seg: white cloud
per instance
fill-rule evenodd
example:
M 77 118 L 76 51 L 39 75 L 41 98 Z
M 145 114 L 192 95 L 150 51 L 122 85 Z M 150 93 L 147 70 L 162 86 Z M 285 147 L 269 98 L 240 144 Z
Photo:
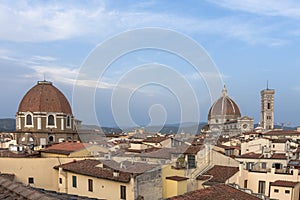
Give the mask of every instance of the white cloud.
M 300 19 L 300 5 L 298 1 L 290 0 L 281 1 L 267 0 L 242 0 L 244 1 L 236 0 L 208 0 L 208 1 L 220 6 L 230 9 L 234 10 L 238 10 L 246 12 L 253 13 L 261 15 L 274 16 L 288 17 L 291 18 Z
M 88 87 L 93 87 L 96 85 L 97 88 L 107 89 L 112 87 L 113 89 L 114 85 L 106 82 L 101 81 L 101 82 L 90 80 L 77 80 L 77 76 L 79 72 L 79 68 L 72 68 L 60 66 L 34 66 L 30 67 L 33 71 L 33 73 L 24 75 L 27 78 L 33 78 L 39 80 L 43 78 L 54 82 L 66 84 L 70 85 L 74 85 L 75 83 L 79 86 Z
M 183 16 L 177 13 L 165 13 L 154 11 L 147 11 L 142 9 L 154 3 L 142 4 L 136 7 L 133 6 L 130 10 L 125 10 L 108 8 L 102 1 L 90 4 L 79 5 L 61 2 L 43 3 L 39 2 L 31 3 L 24 1 L 21 5 L 10 3 L 0 5 L 0 24 L 2 28 L 0 35 L 0 40 L 39 42 L 70 39 L 78 37 L 84 37 L 88 38 L 95 37 L 107 37 L 125 30 L 144 27 L 158 27 L 174 29 L 189 34 L 216 34 L 244 41 L 251 44 L 260 43 L 275 45 L 281 44 L 280 40 L 266 35 L 271 30 L 261 29 L 261 27 L 269 27 L 254 21 L 246 22 L 242 19 L 234 18 L 228 18 L 206 19 L 198 16 L 190 17 Z M 230 2 L 233 7 L 240 8 L 242 3 L 236 3 L 239 1 L 233 1 L 223 0 L 219 5 L 225 6 Z M 256 4 L 250 3 L 250 10 L 256 8 Z

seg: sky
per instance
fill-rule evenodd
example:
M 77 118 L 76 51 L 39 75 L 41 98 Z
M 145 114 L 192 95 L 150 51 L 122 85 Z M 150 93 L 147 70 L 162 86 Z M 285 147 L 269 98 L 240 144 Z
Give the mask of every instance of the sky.
M 254 117 L 255 122 L 260 121 L 260 90 L 267 88 L 267 80 L 270 88 L 275 89 L 275 124 L 285 123 L 294 126 L 300 125 L 300 2 L 291 0 L 282 1 L 264 0 L 218 0 L 188 1 L 172 0 L 167 1 L 152 0 L 124 1 L 118 0 L 96 1 L 0 1 L 0 87 L 1 93 L 0 118 L 14 118 L 21 100 L 25 93 L 39 81 L 45 79 L 50 81 L 65 94 L 73 107 L 74 115 L 87 124 L 99 124 L 105 126 L 138 124 L 142 125 L 196 121 L 207 121 L 208 110 L 218 96 L 210 94 L 211 86 L 207 85 L 204 72 L 199 74 L 191 63 L 173 52 L 159 48 L 143 48 L 123 54 L 111 62 L 103 74 L 91 73 L 85 74 L 83 69 L 98 47 L 102 47 L 117 36 L 123 36 L 130 31 L 151 28 L 165 30 L 182 35 L 197 43 L 206 54 L 198 59 L 207 58 L 214 64 L 216 74 L 210 74 L 216 81 L 226 85 L 229 95 L 238 105 L 243 115 Z M 109 48 L 96 58 L 99 68 L 106 58 L 115 53 L 124 43 Z M 187 53 L 190 49 L 180 41 L 166 37 L 166 41 L 172 41 L 172 48 L 179 47 Z M 86 91 L 92 91 L 94 101 L 84 96 Z M 132 36 L 124 42 L 135 41 L 139 39 Z M 83 93 L 74 95 L 77 85 Z M 85 109 L 85 104 L 89 104 L 94 110 Z M 219 84 L 215 89 L 219 90 L 219 97 L 222 89 Z M 89 75 L 95 78 L 91 81 Z M 122 119 L 129 118 L 129 122 Z M 81 75 L 86 77 L 80 80 Z

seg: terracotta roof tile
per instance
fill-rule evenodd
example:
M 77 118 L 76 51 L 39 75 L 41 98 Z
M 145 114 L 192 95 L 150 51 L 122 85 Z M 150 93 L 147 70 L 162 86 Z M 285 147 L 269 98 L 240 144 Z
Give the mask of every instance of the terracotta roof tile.
M 149 137 L 143 140 L 143 142 L 148 143 L 159 143 L 163 141 L 168 139 L 168 137 L 165 137 L 156 136 L 152 137 Z
M 31 154 L 24 152 L 14 152 L 7 150 L 1 150 L 0 153 L 0 157 L 4 157 L 17 158 L 23 158 L 36 157 L 40 157 L 40 154 L 37 152 L 31 153 Z
M 207 200 L 246 200 L 259 200 L 261 199 L 252 195 L 239 190 L 227 185 L 222 184 L 218 184 L 207 188 L 194 191 L 178 196 L 169 198 L 169 200 L 194 200 L 198 199 Z
M 170 176 L 165 178 L 169 180 L 180 181 L 184 181 L 190 178 L 178 176 Z
M 284 153 L 274 153 L 271 157 L 271 159 L 287 159 L 288 156 Z
M 295 130 L 274 130 L 270 131 L 263 133 L 263 135 L 300 135 L 300 132 L 299 132 Z
M 99 160 L 95 160 L 87 159 L 86 160 L 74 161 L 69 163 L 63 164 L 59 166 L 56 166 L 53 168 L 58 169 L 60 166 L 63 170 L 79 174 L 93 177 L 106 179 L 114 181 L 123 182 L 129 182 L 131 178 L 131 174 L 127 172 L 121 171 L 119 171 L 119 175 L 118 176 L 114 176 L 114 172 L 117 171 L 108 166 L 104 166 L 102 167 L 98 166 L 103 163 Z
M 285 153 L 276 153 L 272 154 L 270 158 L 265 158 L 263 154 L 259 154 L 251 152 L 249 153 L 244 154 L 236 157 L 239 158 L 245 158 L 260 159 L 264 158 L 265 159 L 287 159 L 287 157 Z
M 187 154 L 191 154 L 195 155 L 204 147 L 201 145 L 190 145 L 186 150 L 184 153 Z
M 272 183 L 271 182 L 271 186 L 288 187 L 294 187 L 298 184 L 300 183 L 300 182 L 285 181 L 283 180 L 278 180 L 276 181 Z
M 239 169 L 240 168 L 236 167 L 225 166 L 216 165 L 214 166 L 206 172 L 204 174 L 197 177 L 197 180 L 202 179 L 202 176 L 204 175 L 213 177 L 208 181 L 204 183 L 207 185 L 212 185 L 221 183 L 225 183 L 226 181 L 227 180 L 239 171 Z
M 87 143 L 68 142 L 67 142 L 60 142 L 62 143 L 54 144 L 40 151 L 43 152 L 48 153 L 52 153 L 68 155 L 73 152 L 75 152 L 88 147 L 92 146 L 91 144 Z
M 51 82 L 45 81 L 39 81 L 38 84 L 31 88 L 25 95 L 21 101 L 19 105 L 18 112 L 25 112 L 29 111 L 34 112 L 59 112 L 67 114 L 72 114 L 71 108 L 69 103 L 63 93 L 54 86 L 53 86 Z
M 263 158 L 263 154 L 259 154 L 252 152 L 248 153 L 242 155 L 236 157 L 238 158 Z

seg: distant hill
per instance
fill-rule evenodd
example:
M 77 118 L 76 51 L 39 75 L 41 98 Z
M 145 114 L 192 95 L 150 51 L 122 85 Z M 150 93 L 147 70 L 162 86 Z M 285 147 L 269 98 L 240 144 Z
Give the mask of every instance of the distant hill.
M 188 122 L 189 123 L 185 123 L 179 124 L 180 123 L 174 124 L 167 124 L 162 127 L 160 126 L 152 126 L 148 127 L 144 126 L 147 132 L 154 132 L 158 131 L 164 134 L 180 133 L 184 132 L 185 133 L 190 133 L 195 134 L 199 133 L 200 129 L 208 123 L 202 122 L 198 123 Z M 95 129 L 102 130 L 105 134 L 114 133 L 118 133 L 122 132 L 122 131 L 120 128 L 116 127 L 101 127 L 94 125 L 87 125 L 83 124 L 81 127 L 81 129 L 90 130 Z M 131 128 L 127 128 L 124 130 L 123 131 L 128 132 L 130 132 L 139 127 L 129 127 Z M 143 126 L 139 126 L 142 127 L 144 127 Z
M 0 119 L 0 132 L 8 132 L 15 131 L 16 123 L 15 124 L 15 119 L 8 118 L 6 119 Z
M 298 128 L 296 127 L 292 127 L 284 126 L 284 130 L 295 130 Z M 278 125 L 274 125 L 274 129 L 282 129 L 282 126 Z M 254 127 L 257 127 L 258 125 L 259 124 L 254 124 Z

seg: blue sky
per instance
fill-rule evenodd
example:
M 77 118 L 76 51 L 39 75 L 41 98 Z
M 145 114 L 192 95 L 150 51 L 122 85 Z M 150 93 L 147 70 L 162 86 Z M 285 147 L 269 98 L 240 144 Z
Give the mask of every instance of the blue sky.
M 183 34 L 193 39 L 205 49 L 217 67 L 222 79 L 226 85 L 230 96 L 237 102 L 243 115 L 253 116 L 258 123 L 260 110 L 260 90 L 264 89 L 268 79 L 270 88 L 275 88 L 275 123 L 290 122 L 292 126 L 300 125 L 300 81 L 299 77 L 300 65 L 300 2 L 294 1 L 248 0 L 244 1 L 234 0 L 170 1 L 117 1 L 111 0 L 105 1 L 0 1 L 0 75 L 1 102 L 0 117 L 14 117 L 22 96 L 39 80 L 46 79 L 54 82 L 54 85 L 64 92 L 71 102 L 73 85 L 84 61 L 97 45 L 117 34 L 133 29 L 149 27 L 156 27 L 173 30 Z M 149 63 L 157 63 L 169 66 L 179 72 L 193 88 L 199 101 L 200 119 L 206 122 L 208 109 L 212 103 L 203 80 L 194 74 L 188 63 L 170 53 L 154 50 L 144 50 L 131 53 L 118 59 L 103 76 L 95 95 L 96 113 L 102 125 L 113 125 L 113 115 L 111 111 L 111 101 L 112 89 L 123 75 L 135 67 Z M 133 94 L 129 102 L 130 112 L 133 120 L 139 124 L 149 124 L 151 109 L 158 112 L 154 116 L 165 116 L 168 123 L 174 123 L 180 121 L 180 103 L 170 91 L 156 85 L 149 85 L 141 88 Z M 95 123 L 89 119 L 90 113 L 73 113 L 87 123 Z

